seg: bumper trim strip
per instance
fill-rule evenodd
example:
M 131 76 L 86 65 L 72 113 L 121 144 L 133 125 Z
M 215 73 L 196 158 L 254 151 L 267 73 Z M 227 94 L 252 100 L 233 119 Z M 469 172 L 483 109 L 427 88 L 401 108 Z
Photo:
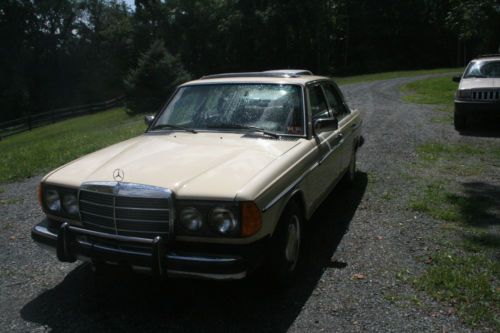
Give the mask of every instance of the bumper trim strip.
M 71 226 L 69 229 L 78 233 L 92 236 L 97 237 L 119 241 L 130 242 L 135 242 L 145 244 L 152 244 L 154 240 L 145 238 L 117 235 L 99 232 L 97 231 L 85 229 L 77 227 Z

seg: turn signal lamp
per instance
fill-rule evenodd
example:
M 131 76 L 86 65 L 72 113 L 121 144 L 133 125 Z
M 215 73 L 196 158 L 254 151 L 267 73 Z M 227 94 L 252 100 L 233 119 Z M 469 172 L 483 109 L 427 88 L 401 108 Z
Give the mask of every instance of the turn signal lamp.
M 253 235 L 257 233 L 261 229 L 262 225 L 262 215 L 260 210 L 254 202 L 242 202 L 241 205 L 242 218 L 241 231 L 241 237 L 248 237 Z

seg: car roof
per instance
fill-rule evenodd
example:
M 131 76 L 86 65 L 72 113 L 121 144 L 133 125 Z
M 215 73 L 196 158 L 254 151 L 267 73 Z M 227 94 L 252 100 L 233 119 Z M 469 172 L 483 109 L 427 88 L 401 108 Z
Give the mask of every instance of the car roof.
M 300 69 L 281 69 L 277 70 L 268 70 L 263 72 L 266 73 L 279 73 L 293 75 L 313 75 L 313 74 L 310 70 Z
M 488 54 L 486 55 L 481 55 L 472 60 L 474 61 L 487 60 L 500 60 L 500 54 Z
M 284 70 L 272 70 L 261 72 L 222 73 L 204 76 L 202 78 L 184 83 L 181 86 L 206 84 L 239 83 L 253 83 L 276 84 L 294 84 L 303 85 L 313 81 L 331 79 L 327 77 L 313 75 L 311 71 L 307 70 L 288 69 Z

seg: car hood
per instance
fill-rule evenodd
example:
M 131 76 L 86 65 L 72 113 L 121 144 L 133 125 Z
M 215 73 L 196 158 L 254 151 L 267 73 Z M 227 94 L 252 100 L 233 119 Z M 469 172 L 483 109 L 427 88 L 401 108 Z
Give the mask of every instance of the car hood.
M 147 134 L 122 142 L 85 156 L 49 173 L 43 180 L 48 183 L 77 187 L 86 182 L 114 181 L 113 174 L 116 169 L 121 169 L 124 175 L 123 182 L 151 185 L 170 189 L 179 197 L 198 199 L 228 200 L 235 198 L 239 191 L 267 166 L 294 147 L 300 144 L 302 140 L 275 140 L 258 135 L 254 136 L 230 133 L 184 133 L 170 132 L 158 134 Z
M 500 78 L 465 78 L 467 79 L 462 79 L 460 83 L 460 89 L 472 89 L 493 88 L 500 88 Z

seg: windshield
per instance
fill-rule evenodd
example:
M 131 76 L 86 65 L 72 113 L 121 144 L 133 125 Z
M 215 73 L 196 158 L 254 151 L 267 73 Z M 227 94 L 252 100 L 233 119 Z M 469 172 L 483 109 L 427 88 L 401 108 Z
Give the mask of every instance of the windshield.
M 206 84 L 181 87 L 160 115 L 152 128 L 162 128 L 162 125 L 174 125 L 199 130 L 240 130 L 259 129 L 277 134 L 292 135 L 305 135 L 304 124 L 304 114 L 301 101 L 301 86 L 281 84 Z
M 500 78 L 500 61 L 477 61 L 471 63 L 468 67 L 464 76 L 464 78 Z

